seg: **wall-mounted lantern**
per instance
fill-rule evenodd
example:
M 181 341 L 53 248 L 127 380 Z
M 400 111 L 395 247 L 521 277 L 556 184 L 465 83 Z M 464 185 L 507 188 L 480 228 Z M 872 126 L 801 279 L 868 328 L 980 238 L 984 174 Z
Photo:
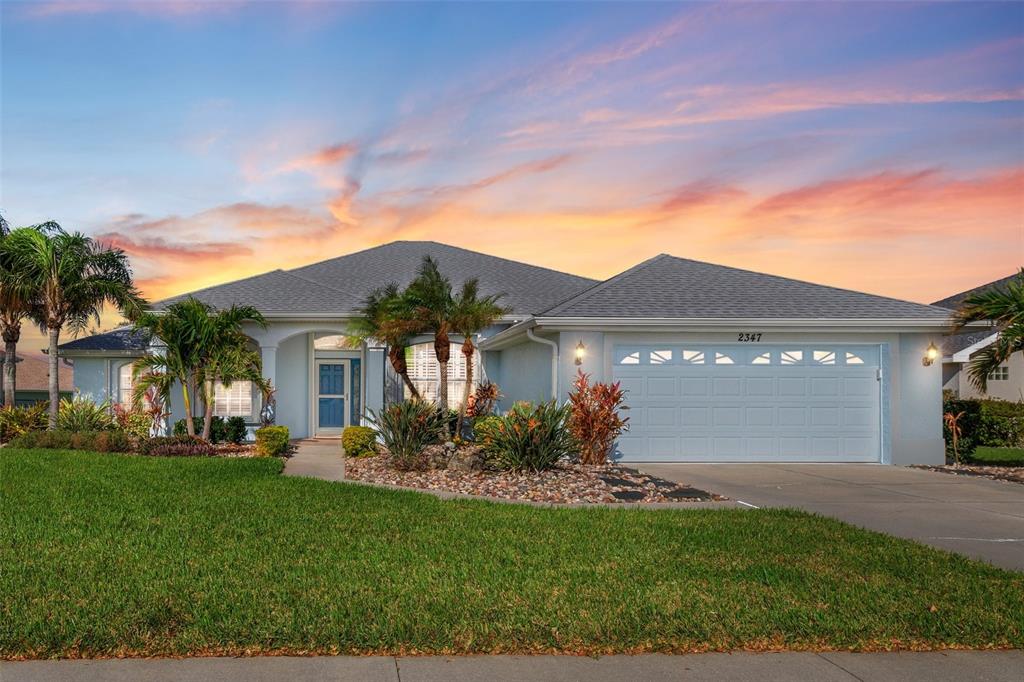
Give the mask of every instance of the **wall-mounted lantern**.
M 586 354 L 586 348 L 581 339 L 575 349 L 575 365 L 582 365 L 583 360 Z
M 939 350 L 932 341 L 930 342 L 921 363 L 925 366 L 931 366 L 939 356 Z

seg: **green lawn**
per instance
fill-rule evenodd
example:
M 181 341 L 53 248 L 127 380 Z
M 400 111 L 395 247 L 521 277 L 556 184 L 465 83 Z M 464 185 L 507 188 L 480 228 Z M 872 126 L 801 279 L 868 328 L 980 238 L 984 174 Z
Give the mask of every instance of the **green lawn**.
M 1024 466 L 1024 448 L 1006 448 L 978 446 L 971 457 L 972 461 L 983 464 L 1008 464 Z
M 27 657 L 282 652 L 590 652 L 754 648 L 1024 647 L 1024 575 L 992 568 L 964 558 L 808 514 L 789 511 L 550 509 L 472 501 L 442 501 L 432 496 L 279 476 L 277 460 L 165 459 L 83 453 L 0 449 L 0 657 Z

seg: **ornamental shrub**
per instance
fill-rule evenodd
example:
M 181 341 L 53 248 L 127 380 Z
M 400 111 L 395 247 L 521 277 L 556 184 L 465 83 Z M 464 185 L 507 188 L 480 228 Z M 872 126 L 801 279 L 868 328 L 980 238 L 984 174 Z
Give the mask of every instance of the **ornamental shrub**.
M 481 444 L 485 443 L 489 437 L 493 439 L 494 432 L 498 425 L 502 423 L 502 418 L 496 415 L 487 415 L 475 418 L 472 423 L 473 437 L 474 441 Z
M 47 416 L 48 402 L 42 402 L 28 407 L 6 406 L 0 409 L 0 443 L 5 442 L 31 432 L 44 430 L 47 426 Z
M 116 427 L 116 429 L 138 439 L 144 439 L 149 437 L 152 424 L 152 417 L 144 411 L 126 407 L 118 402 L 113 407 L 113 416 Z
M 365 426 L 349 426 L 343 430 L 341 439 L 345 455 L 349 457 L 363 457 L 376 454 L 376 433 L 373 428 Z
M 255 432 L 256 444 L 256 451 L 259 456 L 280 456 L 286 453 L 289 445 L 289 429 L 285 426 L 266 426 L 259 429 Z
M 97 431 L 113 429 L 117 426 L 111 410 L 110 401 L 96 403 L 86 398 L 77 396 L 72 399 L 62 399 L 59 404 L 57 423 L 57 429 L 68 431 Z
M 946 392 L 944 396 L 943 414 L 958 416 L 957 423 L 960 430 L 958 449 L 962 458 L 969 458 L 978 446 L 1003 447 L 1024 447 L 1024 403 L 993 399 L 959 399 Z M 944 435 L 948 454 L 952 455 L 952 439 L 948 422 L 944 418 Z
M 149 456 L 213 456 L 216 452 L 212 444 L 199 438 L 186 435 L 174 435 L 172 436 L 156 437 L 143 440 L 138 445 L 138 454 Z
M 246 440 L 247 432 L 247 426 L 245 418 L 240 416 L 233 416 L 226 420 L 224 426 L 224 441 L 235 444 L 240 444 Z
M 10 442 L 11 447 L 30 449 L 50 449 L 83 450 L 98 452 L 129 452 L 132 448 L 132 440 L 126 433 L 114 430 L 96 431 L 79 431 L 56 430 L 52 431 L 36 431 L 28 432 Z
M 611 384 L 597 383 L 590 385 L 588 375 L 579 370 L 572 392 L 569 396 L 570 412 L 568 427 L 578 446 L 581 463 L 598 465 L 607 463 L 608 457 L 616 440 L 622 432 L 628 428 L 628 417 L 621 417 L 621 411 L 629 409 L 624 405 L 625 393 L 618 382 Z
M 214 444 L 227 441 L 227 426 L 225 420 L 219 416 L 214 416 L 211 420 L 211 424 L 209 442 Z M 181 419 L 174 423 L 173 431 L 173 435 L 178 436 L 183 436 L 187 435 L 187 429 L 185 419 Z M 193 427 L 194 431 L 197 435 L 202 433 L 204 425 L 204 417 L 197 416 L 193 418 Z M 243 434 L 242 438 L 244 439 L 244 419 L 243 422 Z
M 566 424 L 569 413 L 569 405 L 559 405 L 554 400 L 534 405 L 518 401 L 485 438 L 484 449 L 491 465 L 504 469 L 536 472 L 551 468 L 560 460 L 569 456 L 574 452 L 575 444 Z
M 440 410 L 432 403 L 420 400 L 408 400 L 387 406 L 378 413 L 370 412 L 370 418 L 390 456 L 393 466 L 400 470 L 425 469 L 430 462 L 424 451 L 427 446 L 440 443 L 449 436 L 449 413 Z

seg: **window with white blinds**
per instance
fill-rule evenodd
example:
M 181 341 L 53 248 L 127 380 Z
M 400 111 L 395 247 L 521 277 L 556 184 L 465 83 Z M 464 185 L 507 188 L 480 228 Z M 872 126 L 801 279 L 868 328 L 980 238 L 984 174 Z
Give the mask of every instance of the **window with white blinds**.
M 126 407 L 131 405 L 132 401 L 133 380 L 132 363 L 125 363 L 119 368 L 118 381 L 118 397 L 117 402 Z
M 220 383 L 216 385 L 214 393 L 214 416 L 229 417 L 235 416 L 248 417 L 252 415 L 253 407 L 252 385 L 250 381 L 233 381 L 229 388 Z

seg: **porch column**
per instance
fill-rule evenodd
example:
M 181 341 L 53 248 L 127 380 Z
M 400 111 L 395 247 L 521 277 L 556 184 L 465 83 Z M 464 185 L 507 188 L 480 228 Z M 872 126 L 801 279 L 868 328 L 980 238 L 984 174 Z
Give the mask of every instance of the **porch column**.
M 271 346 L 261 346 L 261 351 L 263 374 L 264 378 L 270 381 L 275 389 L 277 388 L 276 375 L 276 359 L 277 345 Z

